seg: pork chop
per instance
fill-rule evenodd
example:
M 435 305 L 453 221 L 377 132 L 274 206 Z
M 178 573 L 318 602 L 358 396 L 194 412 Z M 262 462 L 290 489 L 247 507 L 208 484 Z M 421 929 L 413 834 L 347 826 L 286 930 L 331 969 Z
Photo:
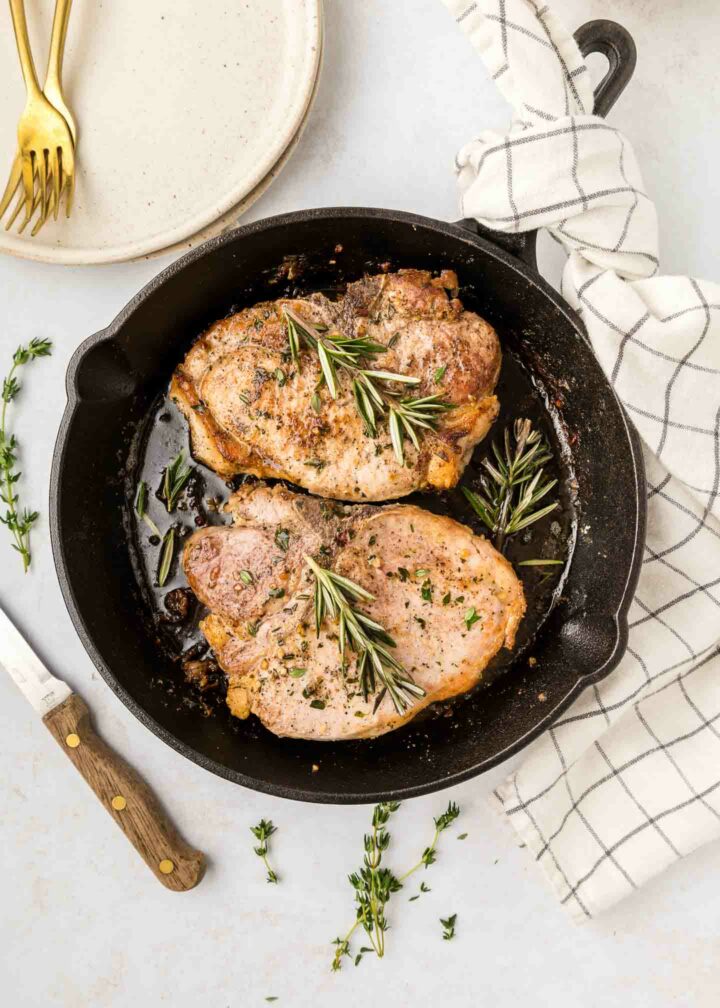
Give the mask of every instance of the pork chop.
M 245 486 L 231 496 L 226 506 L 234 525 L 205 528 L 193 534 L 184 546 L 183 565 L 190 587 L 211 612 L 200 625 L 228 679 L 227 704 L 240 719 L 255 713 L 269 730 L 280 736 L 320 740 L 341 740 L 378 736 L 401 726 L 428 705 L 468 691 L 478 683 L 490 659 L 503 647 L 513 648 L 516 631 L 525 610 L 524 591 L 509 562 L 486 540 L 457 522 L 411 505 L 341 505 L 259 483 Z M 310 555 L 318 564 L 352 580 L 374 596 L 361 610 L 383 626 L 396 643 L 392 652 L 408 676 L 424 693 L 399 712 L 387 694 L 362 695 L 354 652 L 346 651 L 345 669 L 340 658 L 336 623 L 326 619 L 316 633 L 312 592 L 314 577 L 303 558 Z
M 355 501 L 396 499 L 422 488 L 447 489 L 456 485 L 475 445 L 484 437 L 499 411 L 494 389 L 502 360 L 494 329 L 474 312 L 465 311 L 457 296 L 457 277 L 449 270 L 437 278 L 420 269 L 367 277 L 351 285 L 337 302 L 319 294 L 258 304 L 215 323 L 195 343 L 173 376 L 170 393 L 188 421 L 194 457 L 224 477 L 240 473 L 286 479 L 321 496 Z M 419 449 L 408 441 L 403 464 L 396 458 L 386 423 L 379 423 L 376 438 L 369 435 L 355 405 L 351 376 L 340 370 L 337 398 L 333 399 L 327 386 L 317 389 L 323 374 L 316 351 L 303 347 L 297 365 L 289 359 L 285 307 L 305 321 L 351 338 L 362 336 L 388 348 L 369 366 L 420 379 L 412 389 L 414 397 L 439 395 L 453 408 L 441 415 L 436 430 L 421 429 Z

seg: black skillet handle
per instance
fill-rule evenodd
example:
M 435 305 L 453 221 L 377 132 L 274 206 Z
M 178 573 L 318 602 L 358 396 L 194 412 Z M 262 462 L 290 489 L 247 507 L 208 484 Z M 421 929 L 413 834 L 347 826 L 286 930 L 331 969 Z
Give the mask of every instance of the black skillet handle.
M 637 53 L 633 38 L 623 26 L 610 20 L 600 19 L 586 22 L 573 34 L 584 58 L 593 53 L 602 53 L 609 61 L 608 71 L 594 91 L 594 111 L 597 116 L 606 116 L 627 85 L 635 69 Z M 504 249 L 537 271 L 536 245 L 537 231 L 511 234 L 486 228 L 470 217 L 457 223 Z

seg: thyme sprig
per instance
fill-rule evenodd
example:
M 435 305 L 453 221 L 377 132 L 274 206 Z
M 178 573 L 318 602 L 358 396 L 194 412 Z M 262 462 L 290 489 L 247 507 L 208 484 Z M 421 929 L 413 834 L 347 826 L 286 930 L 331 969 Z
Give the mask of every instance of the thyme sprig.
M 559 506 L 557 501 L 539 508 L 538 504 L 557 484 L 557 479 L 546 479 L 543 466 L 552 459 L 552 455 L 540 431 L 533 429 L 530 419 L 518 419 L 512 426 L 505 429 L 502 450 L 495 441 L 493 445 L 494 460 L 485 457 L 482 464 L 485 470 L 480 479 L 480 491 L 476 492 L 462 486 L 462 491 L 476 513 L 493 535 L 494 546 L 503 553 L 509 538 L 549 514 Z
M 457 914 L 455 913 L 446 918 L 440 918 L 440 923 L 443 929 L 443 933 L 442 936 L 444 940 L 450 940 L 454 938 L 455 934 L 455 927 L 457 919 Z
M 316 631 L 318 635 L 325 619 L 329 618 L 338 624 L 338 646 L 343 663 L 348 648 L 356 654 L 359 683 L 365 699 L 375 693 L 379 683 L 382 691 L 378 701 L 386 690 L 399 714 L 404 713 L 414 700 L 425 695 L 425 690 L 416 684 L 388 649 L 396 647 L 396 643 L 383 626 L 357 608 L 356 602 L 373 602 L 374 596 L 352 580 L 319 566 L 312 558 L 306 555 L 304 559 L 314 577 L 314 610 Z
M 336 947 L 331 966 L 333 971 L 341 970 L 344 956 L 352 957 L 351 940 L 357 929 L 362 928 L 371 944 L 362 947 L 354 957 L 354 965 L 358 965 L 364 954 L 373 952 L 380 958 L 385 954 L 385 935 L 388 929 L 386 907 L 393 894 L 402 889 L 406 880 L 423 865 L 427 868 L 437 860 L 436 849 L 440 834 L 452 824 L 461 812 L 455 803 L 450 802 L 445 813 L 434 819 L 435 831 L 432 842 L 424 851 L 419 861 L 405 874 L 398 877 L 382 863 L 383 855 L 390 845 L 390 835 L 386 828 L 391 815 L 399 809 L 400 802 L 385 802 L 376 806 L 373 812 L 371 833 L 364 835 L 364 856 L 361 868 L 347 877 L 353 889 L 356 906 L 356 919 L 344 938 L 338 936 L 333 943 Z M 421 892 L 429 892 L 429 888 L 422 882 Z
M 406 437 L 420 450 L 420 431 L 435 430 L 441 415 L 455 407 L 439 394 L 417 398 L 405 396 L 397 389 L 397 385 L 415 386 L 421 382 L 418 378 L 384 370 L 376 370 L 367 366 L 375 361 L 379 354 L 386 352 L 388 347 L 364 337 L 349 337 L 303 320 L 290 307 L 284 306 L 290 356 L 299 368 L 300 350 L 303 345 L 317 353 L 321 367 L 322 381 L 333 399 L 338 398 L 338 368 L 351 376 L 353 395 L 357 411 L 369 436 L 378 437 L 378 420 L 387 417 L 394 453 L 399 464 L 404 464 Z
M 171 463 L 166 467 L 164 475 L 161 496 L 165 502 L 168 513 L 172 513 L 184 488 L 188 481 L 192 472 L 192 467 L 184 462 L 182 450 Z
M 258 846 L 253 848 L 255 854 L 263 860 L 267 873 L 266 880 L 268 883 L 277 884 L 279 879 L 276 873 L 271 867 L 268 860 L 269 838 L 278 830 L 271 821 L 267 821 L 263 819 L 257 825 L 250 828 L 252 833 L 259 842 Z
M 8 529 L 13 539 L 12 546 L 20 554 L 24 572 L 28 571 L 31 561 L 29 541 L 30 532 L 38 517 L 38 512 L 19 509 L 19 495 L 17 491 L 17 485 L 21 475 L 15 468 L 17 460 L 18 442 L 14 434 L 8 434 L 7 423 L 7 407 L 19 394 L 21 387 L 16 375 L 18 368 L 37 358 L 51 355 L 52 343 L 48 340 L 34 338 L 25 346 L 20 346 L 14 351 L 11 367 L 2 384 L 2 406 L 0 412 L 0 498 L 7 508 L 5 514 L 0 516 L 0 520 Z

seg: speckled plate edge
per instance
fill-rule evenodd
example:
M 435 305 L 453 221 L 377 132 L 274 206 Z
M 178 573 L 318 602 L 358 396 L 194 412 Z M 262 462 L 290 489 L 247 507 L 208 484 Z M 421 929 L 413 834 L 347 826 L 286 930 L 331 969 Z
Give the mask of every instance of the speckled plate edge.
M 266 155 L 258 164 L 255 171 L 245 179 L 221 201 L 215 211 L 201 215 L 200 220 L 192 219 L 163 235 L 157 235 L 137 242 L 111 248 L 72 248 L 39 246 L 26 239 L 17 242 L 3 232 L 3 239 L 11 239 L 9 244 L 0 243 L 0 252 L 31 261 L 62 265 L 98 265 L 141 260 L 186 250 L 226 229 L 262 195 L 287 161 L 302 133 L 315 94 L 320 69 L 323 35 L 323 0 L 300 0 L 305 4 L 308 44 L 306 50 L 307 62 L 303 88 L 298 91 L 294 105 L 286 119 L 286 128 L 278 133 L 274 143 L 268 146 Z
M 218 235 L 239 225 L 241 218 L 268 189 L 277 176 L 282 172 L 296 148 L 307 126 L 317 94 L 322 67 L 323 54 L 321 45 L 320 57 L 314 86 L 309 99 L 305 115 L 297 131 L 276 163 L 269 172 L 250 193 L 234 207 L 197 233 L 171 246 L 136 257 L 129 261 L 139 261 L 155 259 L 170 254 L 181 254 Z

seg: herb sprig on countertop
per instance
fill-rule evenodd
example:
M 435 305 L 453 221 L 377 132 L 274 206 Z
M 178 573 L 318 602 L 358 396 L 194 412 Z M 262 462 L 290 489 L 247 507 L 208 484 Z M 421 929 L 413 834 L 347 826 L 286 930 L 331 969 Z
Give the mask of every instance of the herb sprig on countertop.
M 268 883 L 277 884 L 279 880 L 277 874 L 270 866 L 268 861 L 269 839 L 277 830 L 272 821 L 262 819 L 257 825 L 250 828 L 252 833 L 259 842 L 258 846 L 253 848 L 255 854 L 263 860 L 267 873 L 266 880 Z
M 385 951 L 385 934 L 388 929 L 386 907 L 393 894 L 402 889 L 405 881 L 421 867 L 427 868 L 437 860 L 436 848 L 440 834 L 456 820 L 460 813 L 459 807 L 451 801 L 445 813 L 434 819 L 435 831 L 432 842 L 424 851 L 420 859 L 409 871 L 398 877 L 387 867 L 383 865 L 383 855 L 390 845 L 390 835 L 386 828 L 391 815 L 399 809 L 400 802 L 385 802 L 376 806 L 373 812 L 372 831 L 364 837 L 364 857 L 361 869 L 349 876 L 356 904 L 356 919 L 344 938 L 337 937 L 332 943 L 337 947 L 331 965 L 333 971 L 341 970 L 344 955 L 352 958 L 351 940 L 356 930 L 362 928 L 370 944 L 362 947 L 354 957 L 354 965 L 358 965 L 364 954 L 372 952 L 381 958 Z M 422 892 L 430 891 L 424 883 L 420 886 Z
M 457 919 L 457 914 L 455 913 L 446 918 L 440 918 L 440 924 L 442 925 L 443 931 L 442 936 L 444 940 L 452 940 L 455 936 L 455 927 Z
M 325 619 L 329 617 L 338 624 L 338 646 L 343 662 L 348 648 L 356 653 L 359 682 L 365 699 L 376 692 L 379 683 L 381 690 L 378 699 L 387 691 L 398 713 L 403 714 L 416 698 L 425 696 L 425 690 L 416 684 L 388 649 L 396 647 L 396 643 L 383 627 L 356 607 L 356 602 L 370 602 L 375 599 L 372 594 L 351 580 L 321 567 L 308 555 L 304 559 L 314 577 L 314 608 L 316 631 L 318 635 Z
M 34 338 L 25 346 L 19 346 L 14 353 L 10 370 L 2 384 L 2 406 L 0 412 L 0 499 L 5 504 L 7 509 L 4 515 L 0 515 L 0 520 L 8 529 L 13 539 L 12 546 L 20 554 L 24 572 L 28 571 L 31 561 L 29 540 L 30 532 L 38 517 L 38 513 L 27 509 L 20 511 L 17 485 L 21 475 L 15 468 L 17 460 L 18 442 L 14 434 L 9 434 L 7 426 L 7 407 L 19 394 L 21 387 L 16 375 L 18 368 L 37 358 L 51 355 L 52 341 Z
M 421 431 L 436 429 L 440 416 L 454 407 L 439 394 L 422 397 L 405 396 L 395 388 L 399 385 L 413 386 L 421 383 L 418 378 L 369 367 L 388 347 L 364 337 L 348 337 L 336 332 L 330 332 L 301 318 L 290 307 L 284 306 L 290 356 L 299 367 L 300 350 L 303 345 L 317 353 L 322 371 L 322 383 L 326 385 L 332 398 L 338 399 L 338 369 L 345 370 L 352 379 L 352 388 L 357 411 L 363 421 L 366 433 L 374 438 L 378 436 L 378 420 L 387 417 L 393 450 L 399 464 L 404 464 L 404 445 L 407 437 L 419 451 Z
M 559 506 L 557 501 L 539 508 L 538 504 L 557 485 L 557 480 L 545 477 L 543 468 L 552 455 L 540 431 L 533 429 L 530 419 L 518 419 L 512 426 L 505 429 L 502 450 L 495 441 L 493 445 L 494 462 L 491 458 L 485 458 L 482 463 L 485 471 L 480 480 L 480 490 L 476 492 L 463 486 L 462 491 L 476 513 L 492 534 L 495 547 L 503 554 L 510 537 L 546 516 Z

